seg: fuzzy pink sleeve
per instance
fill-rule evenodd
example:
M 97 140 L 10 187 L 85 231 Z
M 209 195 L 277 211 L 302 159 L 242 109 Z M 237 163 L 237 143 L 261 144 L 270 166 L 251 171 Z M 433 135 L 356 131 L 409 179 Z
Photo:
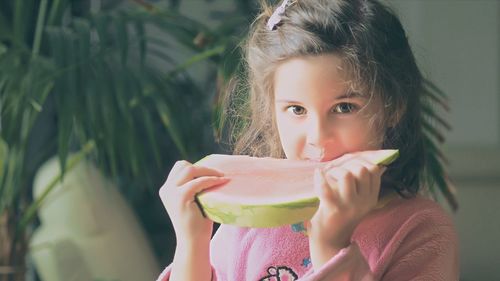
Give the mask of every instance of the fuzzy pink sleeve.
M 159 276 L 156 281 L 169 281 L 171 270 L 171 265 L 170 265 L 166 267 Z M 215 276 L 215 271 L 212 266 L 212 276 L 211 281 L 217 281 L 216 274 Z
M 395 204 L 390 208 L 381 211 L 364 222 L 360 227 L 355 239 L 349 247 L 345 248 L 324 265 L 316 272 L 308 272 L 300 281 L 338 281 L 342 280 L 359 281 L 375 280 L 380 281 L 452 281 L 459 280 L 459 270 L 458 237 L 452 220 L 438 205 L 428 200 L 417 199 L 409 201 L 400 201 L 399 206 Z
M 457 245 L 458 241 L 454 228 L 449 225 L 443 225 L 430 228 L 416 229 L 399 247 L 398 252 L 393 259 L 394 263 L 387 269 L 381 280 L 385 281 L 406 280 L 452 281 L 459 280 L 459 262 Z
M 371 281 L 375 280 L 388 281 L 408 281 L 412 280 L 433 281 L 452 281 L 459 280 L 459 263 L 457 245 L 458 241 L 453 226 L 439 226 L 432 229 L 424 228 L 416 230 L 398 245 L 388 245 L 389 252 L 396 247 L 395 253 L 390 262 L 384 263 L 377 262 L 372 265 L 373 271 L 355 242 L 340 252 L 315 272 L 309 272 L 299 281 Z
M 370 281 L 374 280 L 372 273 L 368 264 L 361 252 L 357 244 L 354 242 L 348 247 L 343 249 L 336 255 L 326 263 L 316 272 L 309 272 L 302 278 L 298 280 L 302 281 L 342 281 L 346 280 L 353 281 Z

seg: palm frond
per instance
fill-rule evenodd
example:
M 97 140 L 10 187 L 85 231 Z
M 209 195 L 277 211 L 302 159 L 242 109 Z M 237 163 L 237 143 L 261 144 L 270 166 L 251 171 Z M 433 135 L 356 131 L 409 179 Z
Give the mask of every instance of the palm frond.
M 426 156 L 425 154 L 426 168 L 423 180 L 428 187 L 433 197 L 437 198 L 438 191 L 442 194 L 453 211 L 457 210 L 459 206 L 456 196 L 456 189 L 450 179 L 446 167 L 450 164 L 442 152 L 439 146 L 445 141 L 445 137 L 441 130 L 451 130 L 451 126 L 440 116 L 439 111 L 449 111 L 447 96 L 436 85 L 425 79 L 424 86 L 423 95 L 421 100 L 423 117 L 422 123 L 424 136 L 424 144 L 426 148 Z
M 209 109 L 190 112 L 187 108 L 207 97 L 201 90 L 188 85 L 193 82 L 182 79 L 185 69 L 193 63 L 207 59 L 216 54 L 207 50 L 179 68 L 167 51 L 169 46 L 165 41 L 146 32 L 146 25 L 155 25 L 193 50 L 197 48 L 191 39 L 201 30 L 207 29 L 202 25 L 170 11 L 160 12 L 155 20 L 148 14 L 131 10 L 103 13 L 87 18 L 71 18 L 63 24 L 58 18 L 69 4 L 64 0 L 51 2 L 43 1 L 35 5 L 33 1 L 17 1 L 14 8 L 18 15 L 13 17 L 12 32 L 9 45 L 1 44 L 0 63 L 0 88 L 1 136 L 6 148 L 2 161 L 0 193 L 2 201 L 11 204 L 26 188 L 18 188 L 23 176 L 31 173 L 26 170 L 26 146 L 40 114 L 48 114 L 47 110 L 54 110 L 56 146 L 62 168 L 66 166 L 66 160 L 71 150 L 76 150 L 90 140 L 95 140 L 96 147 L 92 155 L 101 168 L 115 178 L 131 179 L 137 185 L 144 185 L 142 178 L 149 178 L 149 187 L 154 188 L 155 173 L 163 175 L 166 163 L 162 159 L 168 150 L 172 160 L 181 156 L 190 159 L 200 158 L 205 149 L 195 143 L 208 137 L 204 135 L 210 126 Z M 38 22 L 30 25 L 19 20 L 26 12 L 26 4 L 38 7 Z M 149 59 L 161 58 L 167 70 L 176 69 L 175 74 L 168 78 L 165 71 L 158 70 L 157 66 L 149 64 Z M 33 42 L 26 36 L 33 29 Z M 31 46 L 31 51 L 27 52 L 25 46 Z M 7 21 L 2 15 L 0 20 Z M 47 143 L 45 147 L 54 147 Z M 37 159 L 43 158 L 31 155 Z

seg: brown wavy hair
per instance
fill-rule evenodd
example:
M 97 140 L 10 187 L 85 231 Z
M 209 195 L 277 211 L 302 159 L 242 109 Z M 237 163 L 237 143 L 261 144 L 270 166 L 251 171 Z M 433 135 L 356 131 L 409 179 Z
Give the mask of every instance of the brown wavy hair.
M 379 97 L 383 102 L 383 113 L 377 116 L 386 127 L 382 148 L 400 150 L 400 156 L 384 174 L 382 181 L 383 192 L 393 189 L 406 198 L 418 193 L 425 161 L 424 152 L 420 96 L 423 90 L 423 78 L 417 66 L 404 30 L 398 18 L 390 8 L 375 0 L 297 0 L 287 7 L 281 21 L 274 30 L 268 30 L 265 25 L 275 9 L 265 1 L 261 2 L 261 11 L 252 24 L 247 38 L 242 45 L 245 56 L 243 74 L 238 77 L 238 86 L 231 91 L 227 104 L 228 119 L 232 125 L 234 153 L 263 157 L 267 156 L 283 158 L 284 154 L 280 143 L 273 110 L 273 81 L 276 68 L 283 62 L 293 57 L 314 56 L 329 54 L 334 54 L 341 58 L 353 85 L 368 95 Z

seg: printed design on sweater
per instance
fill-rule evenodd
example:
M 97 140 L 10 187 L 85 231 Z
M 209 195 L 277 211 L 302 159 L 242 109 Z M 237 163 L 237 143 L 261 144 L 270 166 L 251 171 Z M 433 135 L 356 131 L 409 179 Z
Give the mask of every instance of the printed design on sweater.
M 272 266 L 267 269 L 267 272 L 269 274 L 258 281 L 293 281 L 298 280 L 298 276 L 291 268 L 284 266 L 278 266 L 276 267 Z
M 310 257 L 306 257 L 308 258 L 304 258 L 302 262 L 302 266 L 306 267 L 306 268 L 310 266 L 311 265 L 311 261 Z

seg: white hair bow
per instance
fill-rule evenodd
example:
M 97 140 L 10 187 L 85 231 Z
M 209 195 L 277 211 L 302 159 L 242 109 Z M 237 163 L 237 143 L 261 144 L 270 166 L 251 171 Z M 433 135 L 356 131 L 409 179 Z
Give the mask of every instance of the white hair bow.
M 269 19 L 266 25 L 269 31 L 270 30 L 274 30 L 277 24 L 282 20 L 281 16 L 284 14 L 286 7 L 287 7 L 291 4 L 289 0 L 284 0 L 280 6 L 275 10 Z

